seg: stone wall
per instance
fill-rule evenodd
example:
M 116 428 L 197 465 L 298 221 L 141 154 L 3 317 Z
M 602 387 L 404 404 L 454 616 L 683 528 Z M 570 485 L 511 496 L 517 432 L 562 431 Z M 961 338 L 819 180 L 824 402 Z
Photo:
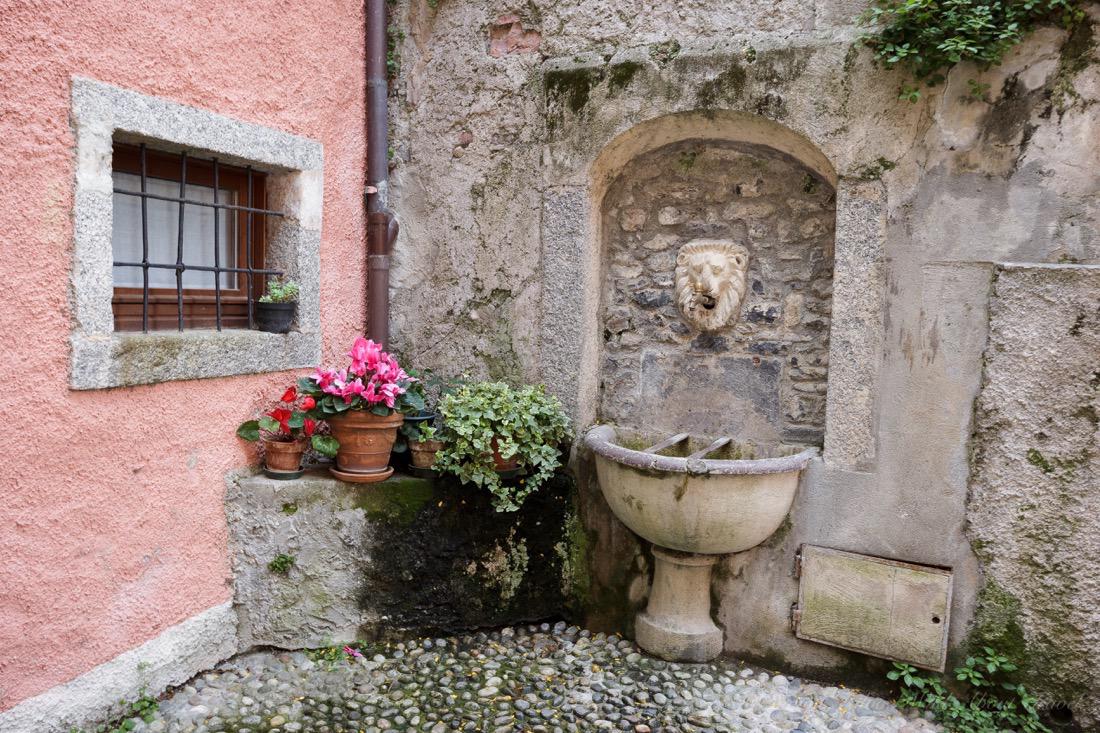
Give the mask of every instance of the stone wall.
M 706 141 L 687 141 L 655 150 L 630 162 L 604 198 L 603 224 L 609 265 L 603 292 L 603 352 L 600 418 L 636 430 L 672 433 L 688 429 L 703 435 L 730 435 L 740 442 L 822 443 L 828 358 L 835 194 L 830 184 L 795 160 L 762 146 Z M 717 331 L 701 331 L 683 318 L 677 306 L 673 279 L 677 253 L 683 243 L 700 238 L 730 239 L 747 247 L 749 258 L 746 296 L 734 323 Z
M 904 76 L 876 67 L 853 19 L 865 4 L 834 0 L 799 3 L 728 3 L 616 0 L 531 0 L 518 10 L 486 0 L 413 0 L 395 5 L 395 20 L 407 33 L 394 83 L 392 203 L 403 223 L 393 278 L 394 338 L 408 355 L 438 368 L 544 381 L 588 421 L 598 413 L 600 371 L 623 342 L 604 342 L 603 290 L 611 266 L 599 234 L 605 192 L 636 154 L 695 140 L 751 143 L 786 151 L 835 186 L 837 201 L 825 453 L 805 474 L 788 526 L 760 548 L 723 560 L 714 580 L 716 619 L 725 631 L 727 652 L 822 677 L 863 672 L 882 680 L 883 663 L 796 639 L 789 629 L 789 610 L 798 593 L 793 557 L 802 543 L 951 568 L 955 576 L 949 629 L 952 655 L 966 652 L 986 575 L 967 532 L 971 442 L 989 328 L 988 311 L 994 271 L 1002 263 L 1100 263 L 1100 103 L 1100 75 L 1093 30 L 1100 21 L 1100 6 L 1087 4 L 1088 20 L 1074 33 L 1042 27 L 989 71 L 961 65 L 913 104 L 897 98 Z M 582 453 L 575 461 L 591 566 L 587 620 L 595 626 L 630 630 L 633 611 L 645 602 L 650 566 L 647 547 L 611 516 Z M 1035 599 L 1036 585 L 1019 584 L 1021 607 L 1058 618 Z M 1066 596 L 1074 618 L 1096 607 L 1084 592 Z M 1090 651 L 1070 634 L 1058 641 L 1085 659 Z M 988 87 L 973 97 L 970 80 Z
M 1034 693 L 1046 702 L 1068 705 L 1081 718 L 1100 719 L 1100 675 L 1093 661 L 1100 652 L 1100 634 L 1096 604 L 1100 596 L 1100 576 L 1094 563 L 1100 555 L 1100 417 L 1100 266 L 1005 267 L 997 272 L 991 304 L 990 337 L 975 428 L 972 487 L 969 502 L 969 535 L 987 571 L 987 585 L 981 597 L 975 631 L 978 639 L 1011 646 L 1011 652 L 1028 667 Z
M 571 589 L 574 565 L 567 546 L 572 518 L 571 481 L 560 475 L 530 497 L 516 513 L 496 513 L 490 505 L 488 494 L 447 479 L 431 480 L 397 476 L 377 484 L 353 485 L 335 480 L 323 472 L 311 472 L 299 480 L 279 481 L 259 476 L 231 477 L 226 505 L 241 648 L 269 645 L 291 649 L 323 646 L 359 639 L 399 638 L 404 635 L 451 632 L 562 616 Z M 291 559 L 283 572 L 268 565 L 280 555 Z

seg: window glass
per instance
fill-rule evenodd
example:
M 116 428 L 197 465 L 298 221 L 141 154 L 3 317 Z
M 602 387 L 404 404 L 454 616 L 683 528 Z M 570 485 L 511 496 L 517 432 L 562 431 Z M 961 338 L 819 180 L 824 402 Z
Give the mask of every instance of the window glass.
M 141 198 L 116 192 L 114 196 L 112 244 L 114 261 L 141 263 L 142 256 Z M 149 263 L 175 264 L 177 257 L 179 214 L 179 203 L 149 198 L 147 204 Z M 214 266 L 214 231 L 215 209 L 187 204 L 184 213 L 183 260 L 187 265 Z M 220 266 L 237 267 L 237 212 L 221 210 L 218 214 Z M 142 267 L 114 267 L 114 283 L 116 287 L 143 287 Z M 183 275 L 183 287 L 191 289 L 214 289 L 214 273 L 186 270 Z M 165 197 L 179 197 L 180 189 L 179 182 L 147 177 L 147 192 Z M 151 288 L 176 288 L 176 274 L 173 269 L 149 268 L 149 284 Z M 141 180 L 139 175 L 113 171 L 114 187 L 140 192 Z M 214 188 L 187 183 L 185 199 L 214 203 Z M 218 203 L 237 205 L 235 190 L 221 189 L 218 194 Z M 238 273 L 222 273 L 221 288 L 231 289 L 236 287 Z

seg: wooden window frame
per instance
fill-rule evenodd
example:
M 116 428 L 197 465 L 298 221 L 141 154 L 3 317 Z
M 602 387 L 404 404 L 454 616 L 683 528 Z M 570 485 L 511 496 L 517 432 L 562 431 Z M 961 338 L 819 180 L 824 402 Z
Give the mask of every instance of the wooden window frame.
M 262 296 L 265 283 L 265 275 L 253 275 L 250 294 L 247 273 L 235 273 L 237 288 L 221 288 L 221 328 L 249 329 L 248 301 Z M 183 309 L 184 329 L 216 328 L 216 290 L 212 288 L 184 288 L 183 293 Z M 112 305 L 115 331 L 142 331 L 143 292 L 141 287 L 116 286 L 113 290 Z M 177 293 L 175 288 L 149 287 L 148 330 L 176 330 L 178 326 Z M 181 155 L 152 149 L 146 149 L 146 172 L 148 177 L 180 183 Z M 218 188 L 236 192 L 236 205 L 248 206 L 248 170 L 218 163 Z M 222 209 L 219 216 L 236 216 L 236 264 L 223 263 L 223 266 L 248 267 L 248 212 Z M 115 142 L 113 146 L 113 169 L 128 174 L 141 175 L 139 146 Z M 251 235 L 252 269 L 263 269 L 266 249 L 266 216 L 252 212 Z M 211 160 L 187 157 L 186 183 L 213 188 L 213 166 Z M 267 209 L 266 175 L 253 169 L 252 174 L 252 208 Z M 160 262 L 150 253 L 150 262 Z

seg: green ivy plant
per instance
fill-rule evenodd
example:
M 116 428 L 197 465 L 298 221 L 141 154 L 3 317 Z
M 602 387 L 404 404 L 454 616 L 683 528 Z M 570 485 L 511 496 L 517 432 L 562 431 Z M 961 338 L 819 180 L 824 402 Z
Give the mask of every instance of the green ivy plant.
M 1078 0 L 872 0 L 871 7 L 859 18 L 862 23 L 877 27 L 875 32 L 863 38 L 864 43 L 873 49 L 876 59 L 887 68 L 900 67 L 907 69 L 919 84 L 934 86 L 944 81 L 947 72 L 956 64 L 966 61 L 973 62 L 982 70 L 998 65 L 1006 52 L 1040 23 L 1054 22 L 1070 28 L 1085 17 Z M 907 85 L 901 89 L 901 98 L 915 102 L 920 96 L 919 88 Z M 982 87 L 975 82 L 970 87 L 972 94 Z
M 955 669 L 955 679 L 964 690 L 961 697 L 949 691 L 939 677 L 924 673 L 909 664 L 894 663 L 886 678 L 899 683 L 901 689 L 897 703 L 899 707 L 931 712 L 935 718 L 946 730 L 961 733 L 996 733 L 1009 730 L 1024 733 L 1051 733 L 1040 721 L 1036 700 L 1023 686 L 1011 680 L 1011 675 L 1018 667 L 1006 657 L 990 647 L 983 647 L 981 653 L 967 657 L 963 665 Z
M 268 280 L 264 294 L 260 297 L 259 302 L 268 303 L 282 303 L 297 302 L 300 288 L 298 283 L 292 280 L 281 277 L 273 277 Z
M 526 498 L 544 484 L 560 464 L 560 444 L 570 436 L 569 421 L 556 397 L 547 394 L 542 386 L 530 386 L 514 389 L 501 382 L 481 382 L 464 385 L 444 395 L 439 405 L 442 421 L 440 436 L 446 446 L 436 455 L 435 469 L 453 474 L 462 480 L 487 489 L 493 494 L 493 506 L 498 511 L 516 511 Z M 514 482 L 504 482 L 496 470 L 493 457 L 494 446 L 504 460 L 515 459 L 527 475 Z

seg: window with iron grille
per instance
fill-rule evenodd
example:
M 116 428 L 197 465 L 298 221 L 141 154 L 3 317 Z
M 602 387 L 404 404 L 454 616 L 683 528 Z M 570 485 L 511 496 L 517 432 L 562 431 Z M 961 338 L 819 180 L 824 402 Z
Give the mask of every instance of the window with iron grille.
M 253 301 L 262 294 L 265 278 L 282 273 L 265 267 L 266 217 L 284 214 L 267 208 L 265 174 L 252 168 L 223 165 L 218 159 L 156 150 L 145 145 L 113 144 L 113 207 L 112 240 L 114 290 L 112 304 L 116 331 L 141 331 L 195 328 L 251 328 L 253 321 Z
M 71 119 L 75 141 L 71 285 L 70 388 L 84 390 L 277 371 L 312 366 L 320 359 L 320 251 L 324 185 L 322 144 L 317 140 L 194 106 L 81 77 L 73 77 Z M 295 323 L 289 332 L 276 334 L 252 328 L 255 303 L 269 278 L 280 273 L 301 284 Z

